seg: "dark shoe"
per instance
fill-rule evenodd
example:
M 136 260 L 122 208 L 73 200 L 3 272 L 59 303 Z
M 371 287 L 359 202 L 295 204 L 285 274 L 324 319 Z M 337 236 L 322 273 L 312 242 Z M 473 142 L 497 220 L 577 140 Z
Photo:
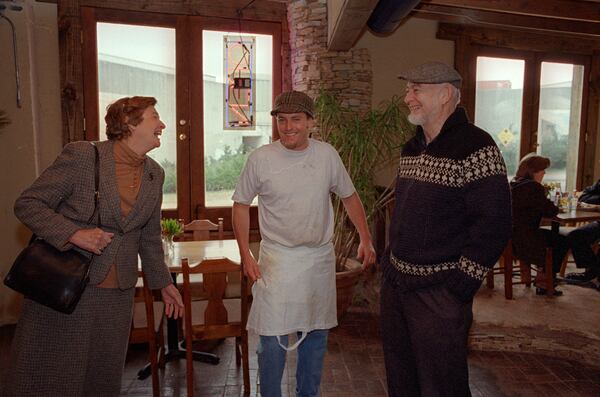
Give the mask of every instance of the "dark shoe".
M 545 295 L 547 294 L 547 290 L 545 288 L 537 287 L 536 288 L 536 295 Z M 556 289 L 555 288 L 552 296 L 562 296 L 563 294 L 563 292 L 559 290 Z
M 596 277 L 596 275 L 593 271 L 587 270 L 585 272 L 579 273 L 570 273 L 565 276 L 565 280 L 568 282 L 582 283 L 591 281 L 592 280 Z

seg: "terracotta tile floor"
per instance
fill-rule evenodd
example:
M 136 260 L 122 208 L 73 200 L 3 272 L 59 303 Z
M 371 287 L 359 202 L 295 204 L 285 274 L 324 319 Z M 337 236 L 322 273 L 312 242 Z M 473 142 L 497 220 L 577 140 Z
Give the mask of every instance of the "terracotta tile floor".
M 473 351 L 469 358 L 471 389 L 473 396 L 600 396 L 600 349 L 600 293 L 596 290 L 567 285 L 560 287 L 566 292 L 562 298 L 536 297 L 531 288 L 515 287 L 515 300 L 504 299 L 501 279 L 496 278 L 499 283 L 493 291 L 483 287 L 478 293 L 474 307 L 475 322 L 471 331 L 472 339 L 471 344 L 484 350 Z M 386 396 L 386 390 L 382 348 L 378 336 L 378 317 L 366 309 L 353 307 L 338 327 L 331 332 L 322 381 L 322 396 Z M 196 396 L 242 396 L 241 370 L 235 365 L 232 339 L 212 347 L 214 352 L 220 356 L 222 362 L 216 366 L 195 362 Z M 137 372 L 145 362 L 147 354 L 143 346 L 133 346 L 129 351 L 122 384 L 122 396 L 152 396 L 151 379 L 137 380 Z M 186 396 L 185 360 L 169 363 L 160 375 L 162 396 Z M 15 326 L 0 326 L 0 383 L 10 364 L 8 352 Z M 257 336 L 250 335 L 251 396 L 259 396 L 256 353 Z M 288 355 L 288 368 L 284 375 L 284 396 L 295 396 L 295 353 Z M 589 364 L 556 358 L 556 353 L 578 358 Z M 553 352 L 553 357 L 537 353 L 541 351 Z M 513 352 L 495 351 L 494 345 Z M 514 352 L 528 348 L 530 353 Z M 572 356 L 578 352 L 585 352 L 584 356 Z M 197 350 L 204 350 L 204 346 L 197 346 Z
M 600 367 L 595 368 L 575 362 L 529 353 L 487 352 L 473 351 L 469 359 L 471 389 L 473 396 L 600 396 Z M 386 396 L 386 390 L 382 348 L 378 336 L 377 317 L 359 308 L 352 308 L 340 325 L 330 335 L 322 382 L 322 397 L 362 396 Z M 215 366 L 195 362 L 196 396 L 241 396 L 241 370 L 235 366 L 233 341 L 227 340 L 214 348 L 214 352 L 221 357 L 221 364 Z M 142 347 L 133 347 L 129 353 L 123 383 L 122 396 L 151 396 L 151 380 L 138 381 L 135 375 L 147 356 Z M 185 396 L 185 360 L 169 363 L 161 376 L 161 396 Z M 295 396 L 295 375 L 291 368 L 295 368 L 295 353 L 288 355 L 288 365 L 284 374 L 283 396 Z M 252 335 L 250 343 L 251 358 L 250 362 L 252 387 L 250 396 L 260 396 L 259 390 L 255 350 L 258 337 Z

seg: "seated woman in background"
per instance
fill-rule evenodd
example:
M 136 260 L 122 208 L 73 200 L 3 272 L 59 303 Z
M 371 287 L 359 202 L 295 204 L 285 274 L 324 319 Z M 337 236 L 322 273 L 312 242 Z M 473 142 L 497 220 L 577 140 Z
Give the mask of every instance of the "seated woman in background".
M 546 197 L 545 190 L 541 183 L 546 170 L 550 165 L 550 159 L 531 153 L 521 159 L 515 178 L 510 183 L 512 198 L 513 220 L 513 234 L 512 239 L 515 257 L 538 266 L 540 269 L 544 269 L 546 253 L 546 247 L 552 247 L 553 267 L 554 276 L 559 272 L 564 258 L 568 250 L 568 239 L 562 232 L 558 235 L 548 229 L 540 228 L 540 223 L 543 217 L 550 218 L 556 216 L 560 210 Z M 538 282 L 542 277 L 537 277 L 536 282 L 536 294 L 546 294 L 546 286 Z M 561 291 L 555 290 L 555 296 L 563 295 Z

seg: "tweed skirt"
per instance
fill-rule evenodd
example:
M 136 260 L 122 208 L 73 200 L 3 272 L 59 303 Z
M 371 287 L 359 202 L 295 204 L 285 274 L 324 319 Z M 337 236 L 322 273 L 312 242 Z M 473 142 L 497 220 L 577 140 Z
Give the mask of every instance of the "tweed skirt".
M 94 286 L 88 286 L 74 312 L 69 315 L 60 313 L 27 299 L 24 303 L 21 317 L 17 326 L 11 350 L 11 367 L 8 372 L 4 392 L 5 397 L 20 396 L 98 396 L 107 397 L 120 395 L 122 374 L 125 361 L 132 315 L 134 288 L 126 290 L 98 288 Z

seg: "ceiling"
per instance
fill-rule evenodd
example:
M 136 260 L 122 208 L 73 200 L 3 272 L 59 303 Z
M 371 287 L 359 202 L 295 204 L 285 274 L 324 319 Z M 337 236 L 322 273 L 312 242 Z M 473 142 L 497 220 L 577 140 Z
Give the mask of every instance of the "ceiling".
M 421 0 L 407 18 L 416 17 L 466 25 L 472 25 L 485 27 L 518 29 L 562 35 L 576 36 L 600 40 L 600 0 Z M 345 0 L 330 35 L 329 48 L 339 50 L 350 49 L 366 28 L 366 22 L 377 2 L 373 1 L 363 2 L 356 0 Z

